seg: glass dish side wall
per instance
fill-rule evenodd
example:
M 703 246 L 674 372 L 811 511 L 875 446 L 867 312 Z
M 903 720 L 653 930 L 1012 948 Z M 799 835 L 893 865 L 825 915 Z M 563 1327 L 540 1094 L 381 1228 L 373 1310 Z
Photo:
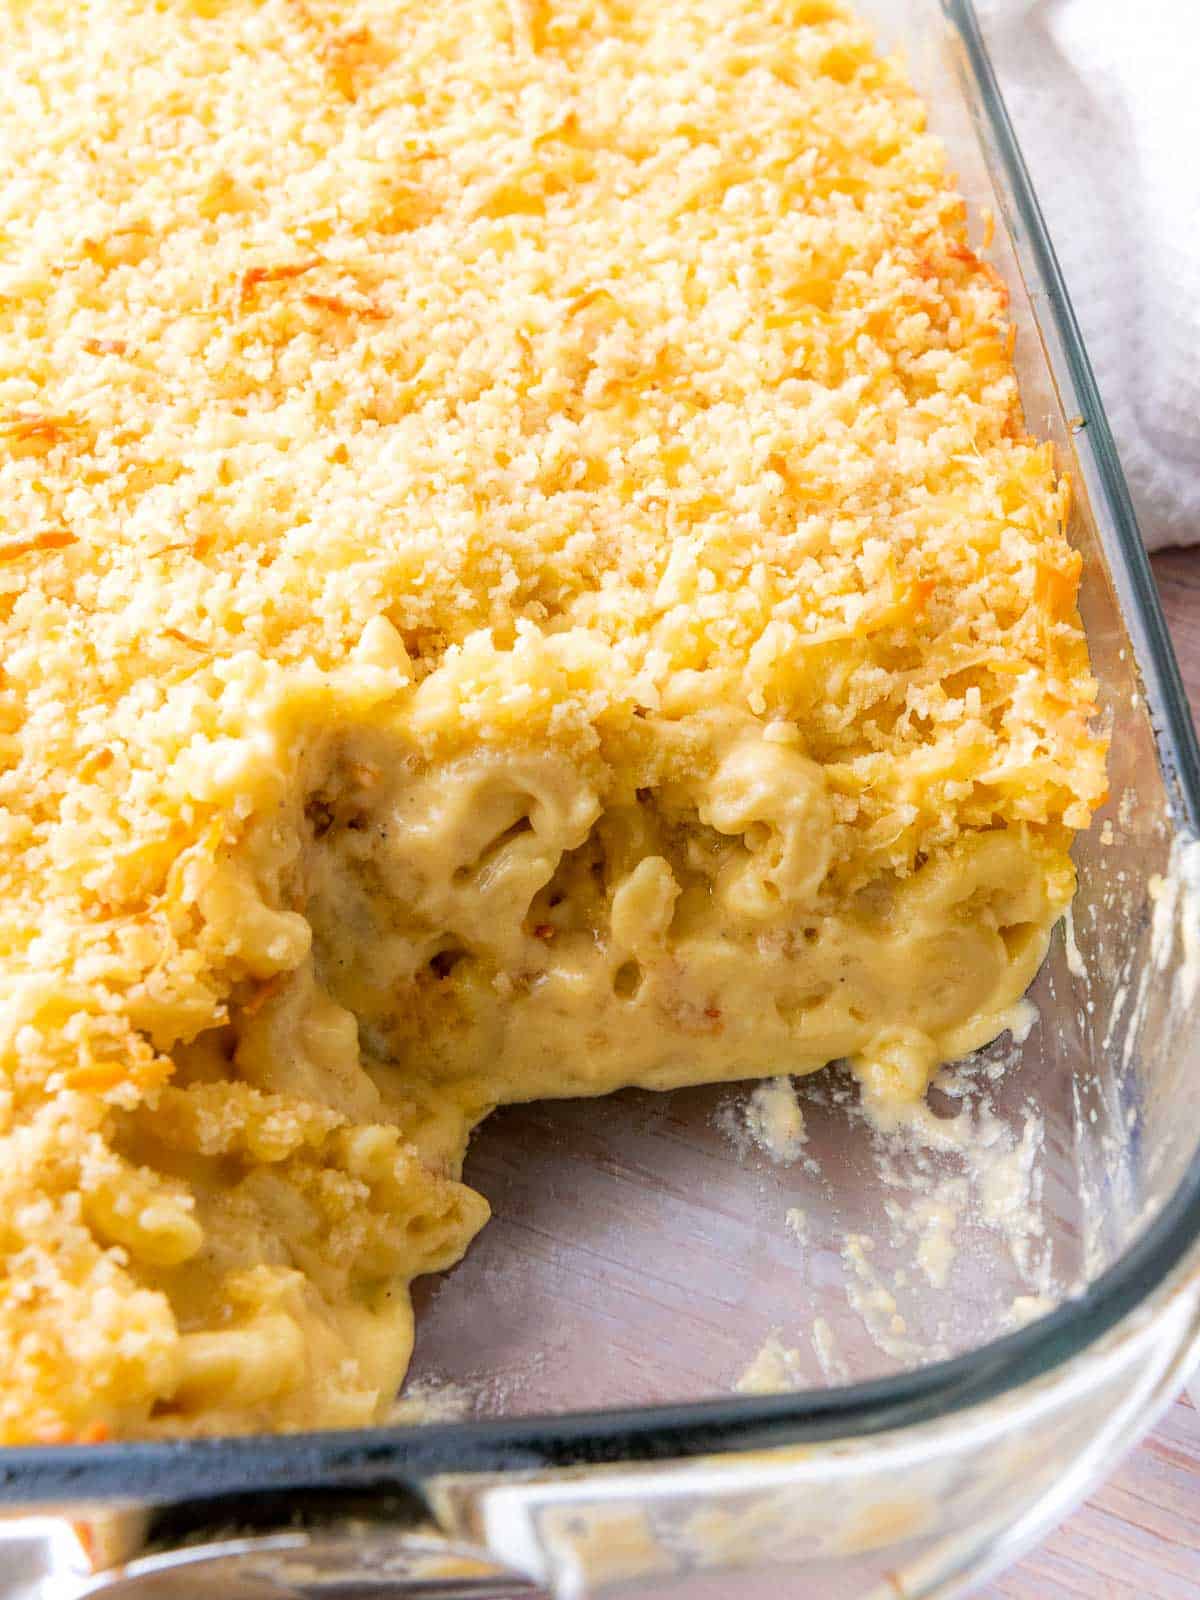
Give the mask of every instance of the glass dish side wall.
M 1018 373 L 1033 428 L 1054 440 L 1076 491 L 1070 536 L 1086 558 L 1080 601 L 1094 668 L 1111 722 L 1110 801 L 1075 849 L 1080 888 L 1061 961 L 1042 975 L 1055 988 L 1057 1025 L 1076 1036 L 1069 1055 L 1082 1067 L 1069 1074 L 1082 1232 L 1080 1246 L 1084 1281 L 1093 1281 L 1126 1248 L 1195 1169 L 1200 1120 L 1186 1087 L 1195 1065 L 1196 962 L 1192 930 L 1200 926 L 1196 852 L 1198 771 L 1196 736 L 1117 455 L 1065 289 L 986 57 L 986 43 L 969 0 L 946 0 L 957 31 L 971 112 L 978 136 L 976 147 L 992 169 L 1005 226 L 1003 246 L 1026 280 L 1019 325 L 1032 313 L 1030 335 L 1018 341 Z

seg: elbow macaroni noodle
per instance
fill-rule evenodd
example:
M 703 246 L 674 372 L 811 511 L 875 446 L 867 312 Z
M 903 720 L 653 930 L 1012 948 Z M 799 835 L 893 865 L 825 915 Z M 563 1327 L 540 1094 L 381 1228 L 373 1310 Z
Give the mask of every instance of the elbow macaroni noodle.
M 967 245 L 965 217 L 911 88 L 839 0 L 469 0 L 465 7 L 375 0 L 91 0 L 85 5 L 0 3 L 0 959 L 0 1440 L 17 1441 L 360 1425 L 386 1413 L 412 1350 L 409 1282 L 457 1261 L 488 1212 L 460 1175 L 470 1131 L 502 1101 L 812 1071 L 846 1057 L 881 1109 L 921 1096 L 935 1067 L 994 1038 L 1031 980 L 1074 885 L 1068 845 L 1104 796 L 1104 747 L 1075 599 L 1080 563 L 1066 542 L 1067 488 L 1019 417 L 1003 286 Z

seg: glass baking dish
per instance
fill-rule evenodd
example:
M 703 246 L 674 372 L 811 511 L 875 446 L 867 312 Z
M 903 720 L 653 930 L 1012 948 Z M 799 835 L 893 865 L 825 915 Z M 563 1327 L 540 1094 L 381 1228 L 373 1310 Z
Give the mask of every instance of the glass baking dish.
M 422 1289 L 408 1416 L 362 1433 L 11 1450 L 0 1453 L 0 1499 L 23 1515 L 0 1546 L 0 1593 L 13 1597 L 387 1595 L 751 1595 L 755 1579 L 811 1596 L 955 1595 L 1008 1563 L 1069 1509 L 1149 1425 L 1181 1379 L 1200 1334 L 1200 1099 L 1189 1088 L 1200 1014 L 1200 754 L 1104 411 L 969 0 L 859 0 L 886 45 L 903 49 L 969 203 L 977 238 L 1011 287 L 1019 377 L 1030 430 L 1053 438 L 1075 486 L 1070 535 L 1085 557 L 1081 605 L 1112 734 L 1111 801 L 1076 847 L 1080 894 L 1034 988 L 1026 1027 L 939 1083 L 923 1135 L 886 1138 L 863 1125 L 850 1086 L 831 1071 L 801 1085 L 807 1140 L 779 1162 L 752 1145 L 743 1095 L 724 1088 L 509 1109 L 481 1130 L 467 1169 L 497 1214 L 462 1267 Z

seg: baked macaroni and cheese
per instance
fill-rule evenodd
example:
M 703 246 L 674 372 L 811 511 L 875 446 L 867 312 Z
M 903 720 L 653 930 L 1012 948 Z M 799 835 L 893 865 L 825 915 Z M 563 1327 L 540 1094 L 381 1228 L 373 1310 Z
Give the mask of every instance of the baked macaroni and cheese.
M 1020 417 L 1002 283 L 968 245 L 964 209 L 902 69 L 832 0 L 0 0 L 0 1061 L 0 1436 L 11 1441 L 362 1424 L 385 1413 L 410 1350 L 409 1280 L 454 1262 L 488 1214 L 459 1176 L 469 1132 L 498 1102 L 812 1070 L 846 1057 L 880 1106 L 920 1097 L 935 1066 L 993 1038 L 1030 981 L 1074 886 L 1068 848 L 1105 790 L 1062 478 Z

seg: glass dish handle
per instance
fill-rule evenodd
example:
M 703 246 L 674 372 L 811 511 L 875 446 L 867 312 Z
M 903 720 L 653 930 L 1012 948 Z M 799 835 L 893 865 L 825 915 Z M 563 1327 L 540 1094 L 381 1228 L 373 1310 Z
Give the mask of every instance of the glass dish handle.
M 116 1563 L 98 1550 L 94 1529 L 86 1519 L 70 1523 L 50 1518 L 29 1519 L 0 1534 L 0 1597 L 4 1600 L 226 1600 L 388 1600 L 538 1600 L 546 1591 L 475 1547 L 446 1538 L 429 1526 L 409 1526 L 374 1517 L 208 1538 L 198 1529 L 191 1542 Z

